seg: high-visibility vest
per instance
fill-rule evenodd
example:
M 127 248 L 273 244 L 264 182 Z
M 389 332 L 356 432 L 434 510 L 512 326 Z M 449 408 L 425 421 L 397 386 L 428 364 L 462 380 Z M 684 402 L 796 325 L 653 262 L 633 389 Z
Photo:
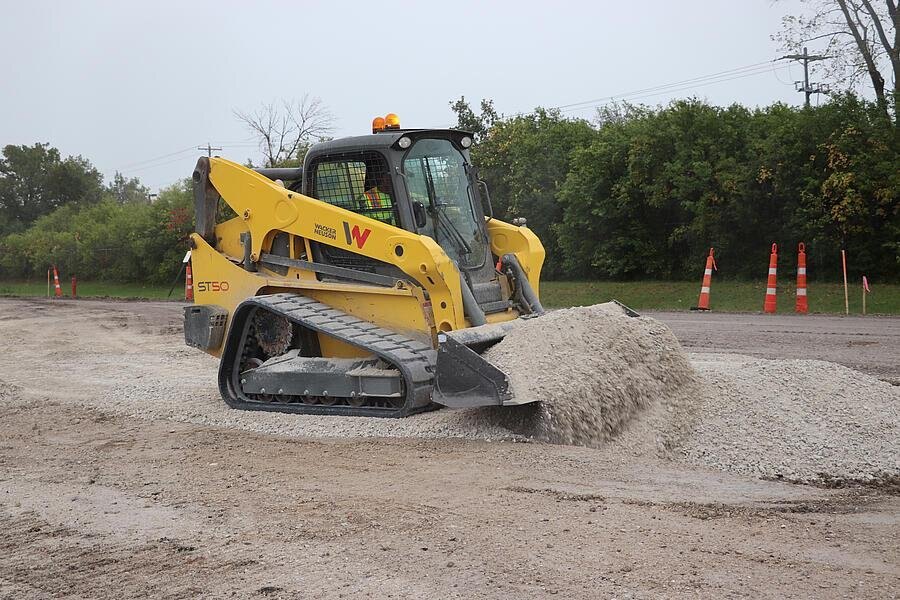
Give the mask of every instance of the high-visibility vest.
M 393 203 L 391 197 L 376 187 L 365 191 L 360 200 L 361 208 L 365 216 L 394 225 L 394 214 L 392 209 Z

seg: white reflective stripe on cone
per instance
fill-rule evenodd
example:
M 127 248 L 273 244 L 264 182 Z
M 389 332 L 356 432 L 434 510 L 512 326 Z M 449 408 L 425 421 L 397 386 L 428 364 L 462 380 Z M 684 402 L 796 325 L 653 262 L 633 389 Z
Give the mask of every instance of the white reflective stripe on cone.
M 775 275 L 777 271 L 777 269 L 775 268 L 769 268 L 768 274 L 771 275 Z
M 706 293 L 707 295 L 710 291 L 710 287 L 701 287 L 701 294 Z
M 807 296 L 807 289 L 803 288 L 798 288 L 797 291 L 797 296 Z
M 767 288 L 767 292 L 766 290 L 767 295 L 775 295 L 776 293 L 776 288 Z
M 711 275 L 712 273 L 712 269 L 705 269 L 704 274 L 705 275 Z
M 806 268 L 804 267 L 799 267 L 797 270 L 797 274 L 800 275 L 806 275 Z

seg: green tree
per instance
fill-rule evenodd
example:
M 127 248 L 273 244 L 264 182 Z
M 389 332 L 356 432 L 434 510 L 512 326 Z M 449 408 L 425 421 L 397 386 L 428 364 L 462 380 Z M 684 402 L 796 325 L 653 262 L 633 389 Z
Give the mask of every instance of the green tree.
M 808 159 L 813 172 L 799 195 L 802 202 L 798 216 L 807 229 L 809 237 L 830 254 L 837 255 L 842 248 L 847 250 L 857 268 L 870 274 L 896 275 L 900 261 L 900 169 L 900 137 L 889 127 L 885 127 L 880 107 L 848 94 L 836 98 L 816 111 L 821 129 Z M 837 274 L 836 260 L 832 271 Z
M 450 102 L 450 107 L 457 118 L 457 123 L 456 128 L 460 130 L 472 132 L 474 136 L 474 141 L 479 142 L 486 136 L 495 123 L 501 120 L 493 104 L 493 100 L 487 99 L 482 99 L 480 103 L 481 112 L 477 116 L 463 95 L 458 100 Z
M 810 246 L 813 275 L 834 275 L 841 246 L 851 250 L 855 266 L 884 278 L 897 279 L 900 214 L 897 135 L 885 124 L 878 106 L 848 95 L 811 110 L 799 110 L 780 104 L 752 111 L 738 105 L 720 109 L 696 100 L 678 101 L 662 109 L 628 108 L 611 119 L 604 118 L 592 144 L 575 152 L 566 181 L 558 195 L 564 216 L 557 228 L 564 271 L 568 276 L 628 278 L 634 277 L 683 278 L 695 276 L 709 247 L 716 247 L 717 261 L 724 276 L 759 278 L 772 241 L 780 244 L 782 256 L 792 261 L 799 240 Z
M 528 225 L 542 241 L 547 251 L 544 273 L 548 278 L 558 277 L 562 272 L 561 252 L 554 225 L 562 220 L 562 208 L 556 198 L 568 172 L 573 151 L 590 143 L 597 134 L 587 121 L 566 119 L 557 111 L 550 111 L 539 108 L 531 114 L 493 122 L 487 133 L 473 151 L 473 159 L 490 189 L 495 216 L 508 221 L 516 217 L 525 218 Z
M 116 171 L 112 182 L 106 186 L 105 191 L 121 204 L 132 203 L 148 203 L 150 191 L 146 186 L 142 185 L 138 178 L 132 178 L 128 179 Z
M 0 272 L 4 277 L 19 278 L 41 276 L 51 264 L 57 265 L 64 276 L 75 274 L 84 279 L 119 281 L 147 281 L 155 283 L 167 283 L 177 271 L 187 246 L 186 241 L 193 224 L 192 195 L 190 182 L 186 180 L 162 190 L 156 202 L 122 204 L 111 197 L 92 205 L 84 206 L 69 204 L 39 218 L 25 231 L 7 236 L 0 241 Z
M 47 144 L 38 143 L 33 146 L 6 145 L 3 149 L 0 164 L 0 209 L 4 214 L 0 224 L 5 221 L 5 231 L 21 230 L 42 216 L 61 206 L 69 204 L 88 205 L 100 201 L 102 193 L 102 176 L 87 160 L 79 156 L 62 159 L 58 151 Z

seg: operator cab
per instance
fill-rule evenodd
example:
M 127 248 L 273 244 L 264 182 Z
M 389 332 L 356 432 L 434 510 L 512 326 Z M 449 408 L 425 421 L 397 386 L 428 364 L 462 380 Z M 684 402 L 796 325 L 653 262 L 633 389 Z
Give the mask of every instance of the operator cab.
M 490 199 L 480 193 L 482 185 L 470 160 L 472 133 L 450 129 L 402 129 L 395 114 L 373 120 L 373 134 L 332 140 L 313 145 L 306 155 L 303 168 L 290 170 L 260 169 L 262 173 L 274 179 L 276 174 L 289 181 L 289 188 L 308 196 L 433 239 L 457 265 L 474 301 L 484 314 L 506 311 L 510 306 L 508 292 L 504 292 L 494 265 L 486 224 L 486 216 L 491 216 Z M 401 278 L 408 277 L 395 266 L 336 247 L 312 242 L 314 261 Z

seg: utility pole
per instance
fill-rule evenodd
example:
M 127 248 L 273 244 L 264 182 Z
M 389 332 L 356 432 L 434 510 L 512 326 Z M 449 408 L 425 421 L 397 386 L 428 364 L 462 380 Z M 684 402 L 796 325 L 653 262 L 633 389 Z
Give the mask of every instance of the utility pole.
M 804 80 L 795 82 L 795 90 L 805 92 L 805 107 L 810 108 L 810 98 L 811 94 L 830 93 L 830 87 L 826 84 L 810 84 L 809 79 L 809 62 L 831 58 L 830 56 L 824 55 L 812 55 L 808 54 L 807 47 L 803 47 L 803 54 L 795 54 L 783 56 L 778 60 L 787 59 L 802 61 L 804 70 Z
M 224 149 L 220 147 L 212 147 L 208 142 L 207 146 L 200 146 L 196 149 L 201 150 L 206 150 L 208 153 L 208 157 L 211 157 L 213 151 L 220 151 Z

